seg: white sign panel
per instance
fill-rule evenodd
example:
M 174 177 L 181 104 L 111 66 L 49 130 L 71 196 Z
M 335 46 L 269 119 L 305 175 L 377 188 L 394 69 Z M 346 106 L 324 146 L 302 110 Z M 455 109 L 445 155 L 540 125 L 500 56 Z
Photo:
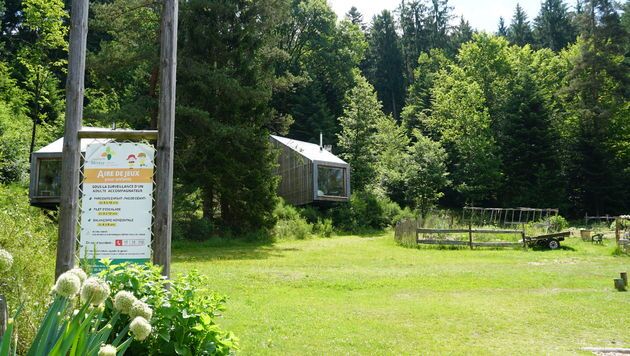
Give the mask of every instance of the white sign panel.
M 88 145 L 85 159 L 82 203 L 81 212 L 80 257 L 90 260 L 108 258 L 115 263 L 126 262 L 144 263 L 150 261 L 151 253 L 152 198 L 154 161 L 154 149 L 151 145 L 131 143 L 97 143 Z

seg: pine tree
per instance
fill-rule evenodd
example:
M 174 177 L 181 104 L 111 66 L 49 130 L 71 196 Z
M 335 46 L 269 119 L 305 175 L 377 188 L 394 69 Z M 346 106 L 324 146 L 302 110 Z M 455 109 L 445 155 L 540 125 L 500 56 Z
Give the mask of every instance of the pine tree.
M 531 28 L 527 19 L 527 15 L 518 2 L 509 28 L 507 37 L 510 42 L 517 45 L 522 46 L 533 43 L 533 37 Z
M 430 40 L 431 48 L 440 48 L 445 49 L 448 45 L 448 40 L 449 24 L 452 18 L 452 12 L 453 8 L 448 4 L 448 0 L 431 0 L 429 7 L 428 26 L 430 33 Z
M 414 71 L 417 66 L 417 61 L 420 54 L 426 52 L 430 49 L 430 32 L 428 26 L 428 8 L 423 1 L 414 0 L 410 1 L 402 0 L 398 8 L 400 28 L 402 32 L 401 39 L 401 47 L 404 59 L 405 75 L 407 83 L 411 83 L 415 80 L 414 75 Z
M 278 25 L 276 2 L 262 0 L 257 2 L 194 0 L 184 3 L 180 11 L 178 62 L 178 106 L 177 111 L 178 133 L 176 137 L 176 160 L 181 168 L 176 170 L 176 180 L 201 198 L 204 217 L 213 226 L 218 226 L 236 233 L 270 229 L 274 224 L 273 210 L 275 205 L 276 181 L 272 169 L 275 164 L 275 155 L 270 148 L 268 127 L 274 123 L 270 104 L 274 80 L 274 58 L 267 56 L 275 45 L 273 31 Z M 269 21 L 258 21 L 264 17 Z
M 570 143 L 569 164 L 567 175 L 569 179 L 569 198 L 577 212 L 594 211 L 600 214 L 611 211 L 624 211 L 629 208 L 628 204 L 630 193 L 627 182 L 630 177 L 630 172 L 626 167 L 630 167 L 630 150 L 627 146 L 619 143 L 630 141 L 630 111 L 626 99 L 630 93 L 629 65 L 625 58 L 629 43 L 628 34 L 622 26 L 619 15 L 611 1 L 605 0 L 593 0 L 586 3 L 582 17 L 582 38 L 577 42 L 578 55 L 573 58 L 573 67 L 568 76 L 565 91 L 571 126 L 570 128 L 574 141 Z
M 459 25 L 454 28 L 452 33 L 450 37 L 450 51 L 453 57 L 455 56 L 462 44 L 472 40 L 474 32 L 468 21 L 465 20 L 463 16 L 460 19 Z
M 358 26 L 363 32 L 367 32 L 367 27 L 364 21 L 363 16 L 358 10 L 355 6 L 352 6 L 350 10 L 347 12 L 345 16 L 347 20 L 348 20 L 353 24 Z
M 377 175 L 376 167 L 377 157 L 374 145 L 377 123 L 383 119 L 382 107 L 373 88 L 364 77 L 357 73 L 355 78 L 356 86 L 349 91 L 345 99 L 344 112 L 339 121 L 342 130 L 338 135 L 339 147 L 341 152 L 340 156 L 349 163 L 352 168 L 351 181 L 354 190 L 360 191 L 374 183 Z
M 504 18 L 502 17 L 499 18 L 499 23 L 498 28 L 496 33 L 498 36 L 507 37 L 508 35 L 508 29 L 505 24 Z
M 503 206 L 559 206 L 562 202 L 564 195 L 560 178 L 561 174 L 557 148 L 559 144 L 558 138 L 552 127 L 549 114 L 547 108 L 527 65 L 520 64 L 516 71 L 516 77 L 511 86 L 511 90 L 506 105 L 506 116 L 500 125 L 499 144 L 502 156 L 503 186 L 500 197 Z
M 554 51 L 558 51 L 566 47 L 566 45 L 574 41 L 576 37 L 576 33 L 570 18 L 566 5 L 563 0 L 543 0 L 539 14 L 535 19 L 534 32 L 534 36 L 538 45 L 542 47 L 550 48 Z
M 383 108 L 384 112 L 398 118 L 404 102 L 404 91 L 405 93 L 403 58 L 400 47 L 400 40 L 396 32 L 395 24 L 392 16 L 389 11 L 385 10 L 382 13 L 374 17 L 369 36 L 368 60 L 368 68 L 366 76 L 369 81 L 374 87 L 378 95 L 378 99 L 383 103 Z

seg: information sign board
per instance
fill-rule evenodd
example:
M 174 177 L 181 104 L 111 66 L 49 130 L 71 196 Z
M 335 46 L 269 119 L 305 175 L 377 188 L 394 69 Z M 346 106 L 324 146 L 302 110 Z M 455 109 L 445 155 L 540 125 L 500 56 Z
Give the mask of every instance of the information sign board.
M 82 192 L 80 244 L 80 257 L 92 262 L 107 258 L 116 263 L 126 262 L 145 263 L 151 260 L 152 194 L 153 190 L 154 149 L 151 145 L 136 143 L 112 143 L 98 143 L 88 145 L 86 151 Z M 92 267 L 98 269 L 99 263 Z

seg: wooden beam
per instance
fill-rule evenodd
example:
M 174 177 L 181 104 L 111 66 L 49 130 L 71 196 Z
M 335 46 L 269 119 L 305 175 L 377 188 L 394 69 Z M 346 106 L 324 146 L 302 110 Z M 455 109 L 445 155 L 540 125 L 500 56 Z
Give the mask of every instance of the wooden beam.
M 161 265 L 163 275 L 170 277 L 172 221 L 172 208 L 174 140 L 175 103 L 176 81 L 177 37 L 178 13 L 178 0 L 165 0 L 162 13 L 161 30 L 161 44 L 160 63 L 161 73 L 158 121 L 158 129 L 159 133 L 157 143 L 156 172 L 155 219 L 154 226 L 153 260 L 155 264 Z
M 521 230 L 506 230 L 478 229 L 436 229 L 422 228 L 418 228 L 417 232 L 422 234 L 427 233 L 468 233 L 470 232 L 480 234 L 521 234 Z
M 127 140 L 156 140 L 158 137 L 158 130 L 85 130 L 81 129 L 83 130 L 79 130 L 78 135 L 80 139 L 104 139 Z
M 419 244 L 424 244 L 445 245 L 454 245 L 469 246 L 469 241 L 447 240 L 424 239 L 423 239 L 418 239 L 417 242 Z
M 2 337 L 6 330 L 8 322 L 9 317 L 8 314 L 8 307 L 5 296 L 4 295 L 0 295 L 0 342 L 2 339 Z
M 66 88 L 66 104 L 65 127 L 61 179 L 61 195 L 59 219 L 59 238 L 57 246 L 57 255 L 55 272 L 57 277 L 74 266 L 75 258 L 77 218 L 78 211 L 80 155 L 80 142 L 78 133 L 82 125 L 84 90 L 84 78 L 86 54 L 86 48 L 88 25 L 88 14 L 89 0 L 72 0 L 68 69 Z

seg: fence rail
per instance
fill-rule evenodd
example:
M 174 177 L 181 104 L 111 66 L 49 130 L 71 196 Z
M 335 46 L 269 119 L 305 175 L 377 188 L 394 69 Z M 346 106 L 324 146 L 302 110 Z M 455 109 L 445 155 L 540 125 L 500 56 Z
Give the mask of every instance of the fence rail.
M 439 245 L 464 246 L 468 246 L 472 249 L 475 247 L 507 247 L 526 246 L 527 241 L 523 230 L 501 229 L 473 229 L 470 223 L 467 229 L 461 229 L 419 228 L 417 219 L 408 219 L 398 222 L 395 229 L 395 240 L 400 244 L 408 246 L 414 246 L 418 244 Z M 492 241 L 474 241 L 473 234 L 514 234 L 520 236 L 520 242 Z M 468 234 L 468 240 L 424 238 L 420 237 L 426 234 Z

